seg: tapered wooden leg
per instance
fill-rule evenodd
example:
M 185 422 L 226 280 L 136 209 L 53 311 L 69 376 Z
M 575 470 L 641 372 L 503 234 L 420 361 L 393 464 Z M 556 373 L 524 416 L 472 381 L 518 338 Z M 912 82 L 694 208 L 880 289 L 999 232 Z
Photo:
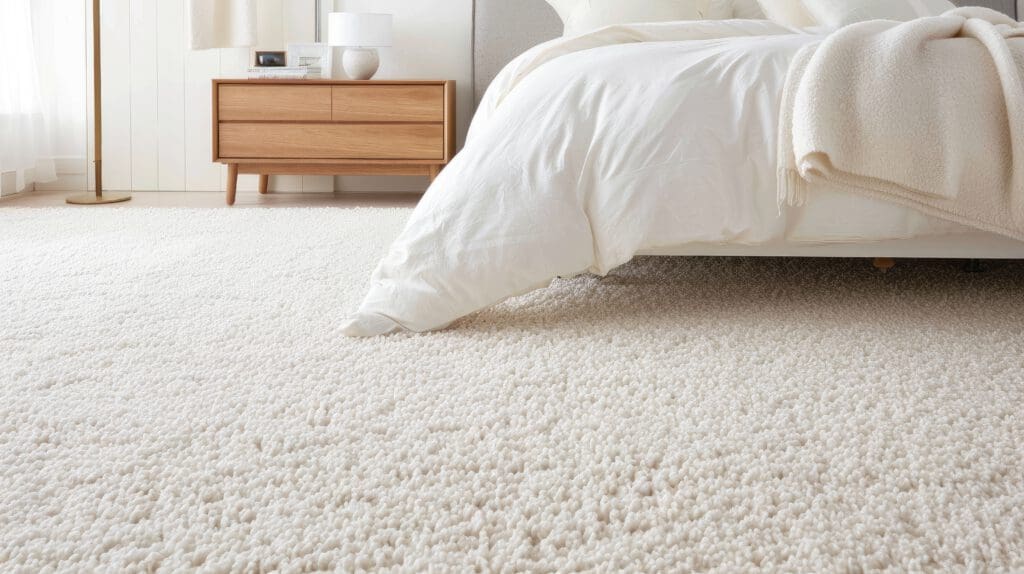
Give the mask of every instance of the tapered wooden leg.
M 267 194 L 269 190 L 269 175 L 261 174 L 259 177 L 259 194 Z
M 437 178 L 440 173 L 443 166 L 439 165 L 429 165 L 430 177 L 430 181 L 433 182 Z
M 226 197 L 226 202 L 228 206 L 233 206 L 235 203 L 237 187 L 238 173 L 238 164 L 228 164 L 228 173 Z
M 890 270 L 896 266 L 895 260 L 891 258 L 875 258 L 873 263 L 875 268 L 881 271 L 886 272 Z

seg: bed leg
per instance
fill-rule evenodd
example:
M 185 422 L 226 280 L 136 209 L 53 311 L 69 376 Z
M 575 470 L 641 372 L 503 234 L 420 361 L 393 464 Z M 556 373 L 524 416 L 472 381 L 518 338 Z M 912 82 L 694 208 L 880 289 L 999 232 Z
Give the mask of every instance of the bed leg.
M 875 258 L 873 262 L 874 267 L 879 270 L 883 272 L 887 272 L 892 269 L 896 266 L 896 261 L 891 258 Z

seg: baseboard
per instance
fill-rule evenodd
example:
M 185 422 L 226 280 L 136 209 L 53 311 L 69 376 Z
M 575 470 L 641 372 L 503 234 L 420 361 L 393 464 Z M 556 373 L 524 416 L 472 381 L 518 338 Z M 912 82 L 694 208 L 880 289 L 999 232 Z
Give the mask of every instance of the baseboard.
M 57 177 L 55 181 L 35 183 L 35 191 L 59 191 L 80 192 L 88 189 L 87 176 L 87 169 L 88 165 L 85 159 L 79 158 L 55 158 Z
M 52 182 L 40 183 L 35 184 L 35 191 L 57 191 L 80 192 L 88 190 L 87 177 L 83 174 L 64 174 L 58 173 L 58 179 Z
M 334 190 L 338 192 L 371 193 L 424 193 L 430 184 L 428 178 L 419 176 L 339 176 L 334 178 Z

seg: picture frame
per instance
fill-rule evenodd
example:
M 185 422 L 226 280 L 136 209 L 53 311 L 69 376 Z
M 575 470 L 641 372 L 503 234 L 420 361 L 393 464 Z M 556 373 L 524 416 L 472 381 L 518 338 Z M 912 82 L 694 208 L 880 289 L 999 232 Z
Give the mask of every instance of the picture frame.
M 320 68 L 320 77 L 324 79 L 332 78 L 333 56 L 333 48 L 325 43 L 294 43 L 287 46 L 287 66 L 291 68 Z
M 286 67 L 288 57 L 286 51 L 256 51 L 254 59 L 254 67 Z

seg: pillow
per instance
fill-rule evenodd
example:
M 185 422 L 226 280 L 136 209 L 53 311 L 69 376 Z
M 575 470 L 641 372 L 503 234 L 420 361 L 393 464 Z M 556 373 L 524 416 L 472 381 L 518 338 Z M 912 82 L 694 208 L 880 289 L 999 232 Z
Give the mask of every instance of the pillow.
M 765 13 L 759 4 L 757 0 L 734 0 L 733 5 L 733 17 L 740 19 L 766 19 Z
M 710 0 L 708 12 L 705 16 L 705 19 L 717 20 L 725 20 L 734 18 L 734 11 L 733 4 L 734 0 Z
M 560 16 L 565 26 L 564 35 L 569 36 L 579 35 L 605 26 L 618 24 L 686 20 L 698 20 L 708 17 L 711 0 L 546 0 Z
M 768 19 L 782 25 L 796 28 L 800 28 L 817 25 L 815 21 L 805 8 L 801 0 L 757 0 Z M 846 0 L 835 0 L 838 2 L 844 2 Z
M 725 19 L 765 19 L 765 14 L 756 0 L 711 0 L 709 11 L 707 18 L 716 20 Z
M 937 16 L 956 7 L 947 0 L 803 0 L 812 17 L 820 24 L 832 28 L 837 28 L 861 21 L 880 19 L 907 21 L 926 16 Z

